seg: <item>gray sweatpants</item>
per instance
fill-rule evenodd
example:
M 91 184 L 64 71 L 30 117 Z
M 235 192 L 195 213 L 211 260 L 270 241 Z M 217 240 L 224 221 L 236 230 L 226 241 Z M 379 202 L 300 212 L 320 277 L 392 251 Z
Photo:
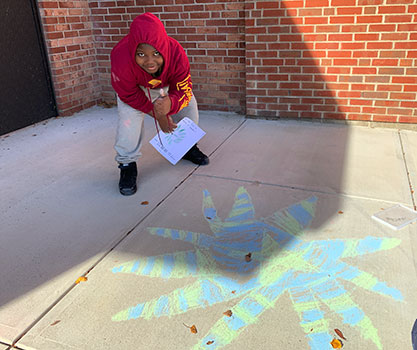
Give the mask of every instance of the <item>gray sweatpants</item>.
M 118 125 L 115 146 L 116 154 L 115 160 L 119 163 L 137 162 L 141 155 L 141 148 L 144 137 L 144 128 L 143 126 L 145 115 L 146 114 L 131 107 L 122 101 L 117 97 L 118 121 Z M 198 106 L 195 97 L 192 95 L 189 105 L 176 114 L 171 116 L 175 124 L 178 123 L 182 118 L 187 117 L 197 124 L 199 120 Z M 151 95 L 152 101 L 159 97 L 159 91 L 151 90 Z

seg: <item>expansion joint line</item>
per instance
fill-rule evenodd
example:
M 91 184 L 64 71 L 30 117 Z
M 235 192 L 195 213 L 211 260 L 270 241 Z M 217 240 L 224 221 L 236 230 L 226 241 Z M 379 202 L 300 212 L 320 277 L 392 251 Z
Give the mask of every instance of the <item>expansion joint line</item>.
M 400 130 L 398 130 L 399 139 L 401 147 L 402 154 L 404 162 L 406 172 L 409 185 L 411 198 L 414 210 L 417 210 L 416 205 L 416 204 L 413 193 L 415 193 L 414 192 L 409 171 L 406 159 L 404 148 L 403 144 Z

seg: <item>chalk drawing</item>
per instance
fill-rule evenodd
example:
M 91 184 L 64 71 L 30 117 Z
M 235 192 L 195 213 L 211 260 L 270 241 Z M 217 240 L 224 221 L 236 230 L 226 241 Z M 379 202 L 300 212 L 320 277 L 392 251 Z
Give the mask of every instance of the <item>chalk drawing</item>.
M 185 128 L 180 128 L 177 130 L 175 130 L 175 133 L 171 133 L 165 134 L 165 139 L 166 143 L 170 144 L 173 143 L 178 143 L 182 141 L 186 136 L 186 132 Z
M 303 231 L 314 218 L 317 197 L 312 197 L 281 210 L 266 218 L 255 219 L 255 212 L 250 196 L 241 186 L 236 193 L 233 206 L 227 218 L 223 222 L 219 217 L 211 196 L 207 190 L 203 191 L 203 214 L 213 234 L 200 233 L 169 228 L 147 228 L 151 234 L 192 243 L 196 249 L 134 260 L 114 268 L 112 273 L 123 273 L 168 279 L 195 276 L 196 282 L 154 299 L 142 302 L 118 313 L 112 317 L 112 321 L 126 321 L 140 318 L 151 319 L 166 316 L 171 317 L 198 308 L 203 308 L 223 302 L 236 302 L 231 309 L 233 317 L 222 316 L 192 349 L 219 349 L 231 343 L 248 327 L 258 321 L 263 312 L 274 307 L 277 300 L 284 294 L 288 295 L 300 320 L 299 324 L 308 339 L 310 349 L 319 350 L 331 349 L 332 327 L 324 309 L 340 317 L 344 323 L 356 329 L 362 338 L 372 342 L 378 350 L 383 348 L 378 332 L 371 320 L 355 302 L 343 283 L 364 289 L 396 301 L 403 301 L 403 296 L 399 290 L 388 286 L 374 276 L 344 262 L 343 258 L 351 258 L 393 248 L 399 245 L 401 240 L 393 238 L 368 237 L 361 239 L 342 239 L 307 241 L 301 238 Z M 225 275 L 224 271 L 247 276 L 244 283 Z M 252 252 L 251 261 L 245 261 L 245 254 Z

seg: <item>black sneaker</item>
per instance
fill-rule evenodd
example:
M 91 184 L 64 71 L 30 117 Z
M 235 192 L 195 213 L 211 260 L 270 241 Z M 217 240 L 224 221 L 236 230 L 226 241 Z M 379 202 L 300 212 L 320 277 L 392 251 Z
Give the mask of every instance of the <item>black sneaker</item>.
M 119 164 L 120 174 L 119 189 L 121 194 L 126 196 L 135 194 L 137 190 L 136 180 L 137 182 L 137 167 L 136 162 L 130 162 L 132 163 L 124 164 Z
M 205 165 L 209 164 L 209 159 L 205 154 L 201 152 L 197 146 L 198 145 L 194 145 L 183 157 L 182 159 L 185 159 L 190 161 L 195 164 L 200 165 Z

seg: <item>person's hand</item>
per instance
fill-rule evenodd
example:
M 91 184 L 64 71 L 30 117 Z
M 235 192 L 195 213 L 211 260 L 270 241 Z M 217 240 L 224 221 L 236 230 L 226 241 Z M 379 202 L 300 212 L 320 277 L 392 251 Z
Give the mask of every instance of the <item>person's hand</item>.
M 174 131 L 177 126 L 169 115 L 157 114 L 156 116 L 156 120 L 157 120 L 159 125 L 161 129 L 164 133 L 170 133 Z
M 156 118 L 162 131 L 166 133 L 171 132 L 178 126 L 174 123 L 172 119 L 168 114 L 171 108 L 171 102 L 170 97 L 166 95 L 162 89 L 160 91 L 161 95 L 154 103 L 155 118 Z
M 162 89 L 161 90 L 161 96 L 156 99 L 154 103 L 154 109 L 156 114 L 159 115 L 167 115 L 171 109 L 171 100 L 168 95 L 167 97 L 164 93 Z

